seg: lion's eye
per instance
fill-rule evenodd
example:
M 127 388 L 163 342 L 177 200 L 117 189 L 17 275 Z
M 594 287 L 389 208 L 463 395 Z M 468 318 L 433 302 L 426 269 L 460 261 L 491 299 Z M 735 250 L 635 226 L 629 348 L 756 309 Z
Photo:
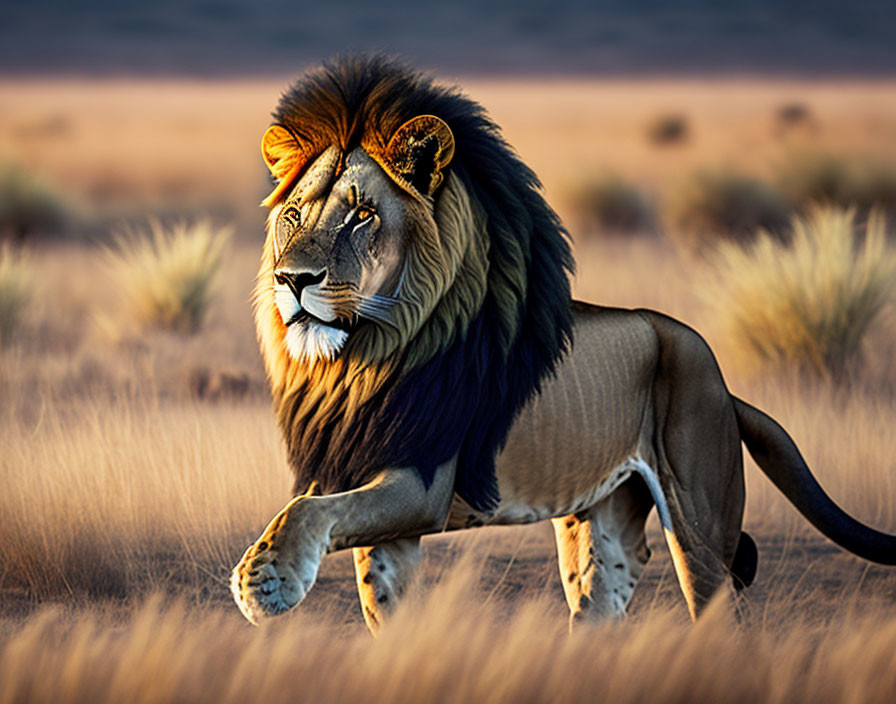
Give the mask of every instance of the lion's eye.
M 291 224 L 296 225 L 300 224 L 301 218 L 301 213 L 299 209 L 294 206 L 290 206 L 285 208 L 283 212 L 283 217 L 290 221 Z
M 347 227 L 353 232 L 367 223 L 372 221 L 375 217 L 376 213 L 374 209 L 365 205 L 358 205 L 347 214 L 344 222 Z

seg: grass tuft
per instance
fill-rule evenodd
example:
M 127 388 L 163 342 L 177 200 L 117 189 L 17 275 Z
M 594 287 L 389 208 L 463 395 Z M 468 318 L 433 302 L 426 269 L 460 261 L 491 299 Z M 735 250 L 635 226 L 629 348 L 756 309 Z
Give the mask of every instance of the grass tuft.
M 785 245 L 767 233 L 761 233 L 753 245 L 745 249 L 729 242 L 719 245 L 715 275 L 717 283 L 707 297 L 726 322 L 731 337 L 738 342 L 740 350 L 754 361 L 793 366 L 818 376 L 839 382 L 846 379 L 860 357 L 862 341 L 881 316 L 896 281 L 896 254 L 887 246 L 884 219 L 879 213 L 872 213 L 862 238 L 856 238 L 855 211 L 817 205 L 804 217 L 793 218 L 791 243 Z
M 7 344 L 14 333 L 28 304 L 33 282 L 33 271 L 25 256 L 12 250 L 10 246 L 3 246 L 0 250 L 0 345 Z
M 207 313 L 214 290 L 215 279 L 220 266 L 224 248 L 230 236 L 231 228 L 216 229 L 207 219 L 190 224 L 183 222 L 166 227 L 156 220 L 150 220 L 149 231 L 132 230 L 119 234 L 108 256 L 111 270 L 126 303 L 130 314 L 137 323 L 187 333 L 194 333 L 200 328 Z

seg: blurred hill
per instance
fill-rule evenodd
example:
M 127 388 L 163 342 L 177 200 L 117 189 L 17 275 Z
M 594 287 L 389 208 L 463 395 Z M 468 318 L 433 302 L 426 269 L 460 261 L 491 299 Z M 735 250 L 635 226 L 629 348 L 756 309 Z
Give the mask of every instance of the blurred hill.
M 837 0 L 757 0 L 747 3 L 724 0 L 627 0 L 452 0 L 445 2 L 390 0 L 310 3 L 305 0 L 271 0 L 254 4 L 237 0 L 79 0 L 3 0 L 0 4 L 0 75 L 134 75 L 251 76 L 289 73 L 333 54 L 350 51 L 381 51 L 406 56 L 417 65 L 444 72 L 497 75 L 744 73 L 758 75 L 822 76 L 893 75 L 896 71 L 896 5 L 890 0 L 862 0 L 850 4 Z

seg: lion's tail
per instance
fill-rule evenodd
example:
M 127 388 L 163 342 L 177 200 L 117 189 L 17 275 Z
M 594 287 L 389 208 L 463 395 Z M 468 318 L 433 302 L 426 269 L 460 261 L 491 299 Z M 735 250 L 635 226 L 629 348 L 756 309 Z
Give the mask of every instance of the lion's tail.
M 896 537 L 875 530 L 857 521 L 837 506 L 827 495 L 812 474 L 792 439 L 776 421 L 761 411 L 737 398 L 733 398 L 742 439 L 751 455 L 762 470 L 803 516 L 827 537 L 845 549 L 867 560 L 888 565 L 896 564 Z

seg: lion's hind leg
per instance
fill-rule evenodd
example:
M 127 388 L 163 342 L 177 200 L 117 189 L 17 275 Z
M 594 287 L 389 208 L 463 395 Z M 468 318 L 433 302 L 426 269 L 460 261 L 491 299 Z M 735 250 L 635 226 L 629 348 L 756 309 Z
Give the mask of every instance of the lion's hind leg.
M 729 583 L 730 571 L 740 540 L 745 497 L 740 430 L 733 402 L 714 357 L 704 340 L 691 329 L 660 314 L 643 312 L 658 333 L 661 351 L 654 389 L 653 416 L 656 426 L 653 436 L 653 464 L 656 470 L 653 492 L 658 509 L 664 503 L 660 518 L 678 578 L 692 617 L 696 618 L 720 587 Z
M 377 635 L 384 621 L 394 610 L 417 571 L 422 553 L 419 536 L 413 538 L 401 539 L 371 547 L 353 548 L 353 554 L 358 592 L 365 621 L 372 634 Z
M 561 578 L 571 615 L 570 628 L 575 622 L 624 617 L 636 584 L 650 555 L 644 536 L 644 524 L 653 503 L 647 488 L 639 477 L 633 477 L 593 507 L 566 516 L 553 519 Z

